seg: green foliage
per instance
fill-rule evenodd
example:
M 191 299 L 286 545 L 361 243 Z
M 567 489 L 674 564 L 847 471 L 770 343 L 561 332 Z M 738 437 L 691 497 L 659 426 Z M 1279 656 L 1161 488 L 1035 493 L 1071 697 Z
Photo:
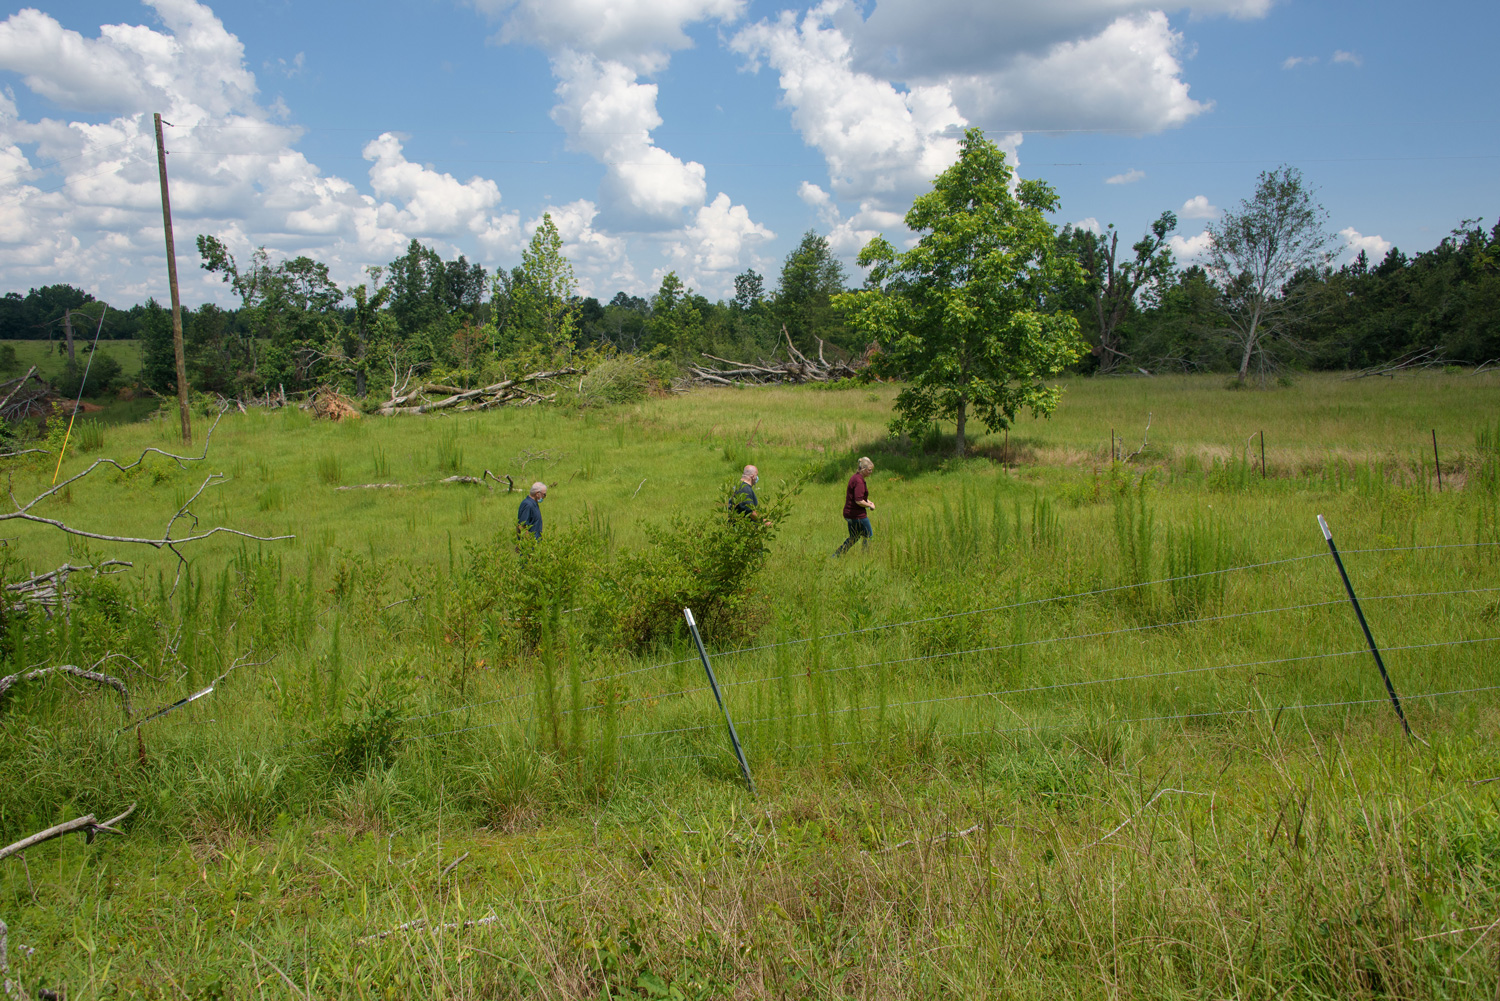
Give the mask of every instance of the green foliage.
M 577 283 L 571 264 L 562 252 L 563 242 L 551 215 L 545 213 L 528 246 L 522 253 L 522 264 L 512 273 L 496 272 L 493 298 L 506 300 L 505 312 L 496 311 L 496 340 L 502 356 L 525 350 L 539 348 L 552 354 L 571 349 L 576 339 L 578 319 L 575 297 Z
M 1121 584 L 1140 585 L 1152 580 L 1152 571 L 1155 525 L 1154 513 L 1148 501 L 1148 475 L 1133 477 L 1115 465 L 1111 471 L 1111 487 L 1115 499 L 1113 507 L 1113 524 L 1119 562 Z M 1138 587 L 1124 593 L 1128 602 L 1139 605 L 1149 605 L 1151 597 L 1145 588 Z
M 932 191 L 917 198 L 904 220 L 909 228 L 922 234 L 916 246 L 900 255 L 881 237 L 862 249 L 859 263 L 871 269 L 866 289 L 836 297 L 835 306 L 847 314 L 852 327 L 883 346 L 878 361 L 882 373 L 908 380 L 897 399 L 892 434 L 922 434 L 939 417 L 957 421 L 955 455 L 964 454 L 966 421 L 971 411 L 992 431 L 1010 427 L 1023 406 L 1037 415 L 1051 414 L 1060 391 L 1044 382 L 1078 358 L 1082 345 L 1077 320 L 1063 309 L 1064 301 L 1082 276 L 1075 259 L 1059 251 L 1046 213 L 1056 208 L 1057 195 L 1041 181 L 1023 180 L 1012 193 L 1012 173 L 1001 150 L 974 128 L 964 138 L 958 162 L 937 178 Z
M 324 756 L 332 770 L 346 776 L 361 774 L 371 768 L 390 768 L 399 748 L 408 704 L 415 689 L 414 674 L 405 662 L 397 660 L 360 676 L 349 690 L 343 716 L 328 724 L 316 742 L 317 751 Z
M 795 344 L 809 352 L 816 351 L 819 337 L 848 351 L 861 350 L 864 346 L 843 324 L 834 306 L 834 298 L 845 291 L 847 275 L 842 261 L 834 255 L 826 238 L 810 229 L 784 260 L 777 290 L 771 305 L 772 316 L 778 325 L 784 325 Z M 748 280 L 743 292 L 737 285 L 737 302 L 743 297 L 750 305 L 757 301 L 758 275 Z
M 620 567 L 621 605 L 617 626 L 622 644 L 629 649 L 645 649 L 685 633 L 683 608 L 691 608 L 704 630 L 724 641 L 743 635 L 754 625 L 752 584 L 770 556 L 766 544 L 775 538 L 775 529 L 746 518 L 725 519 L 722 504 L 710 513 L 677 517 L 666 527 L 653 527 L 648 531 L 649 547 L 640 553 L 623 556 Z M 760 513 L 774 524 L 784 517 L 791 500 L 785 495 L 777 501 L 761 505 Z

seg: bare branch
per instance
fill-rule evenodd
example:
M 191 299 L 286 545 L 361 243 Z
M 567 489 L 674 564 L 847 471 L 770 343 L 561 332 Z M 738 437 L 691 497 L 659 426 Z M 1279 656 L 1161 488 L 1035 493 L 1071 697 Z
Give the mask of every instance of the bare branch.
M 26 850 L 38 844 L 63 835 L 80 831 L 86 832 L 86 839 L 91 844 L 97 832 L 124 833 L 115 827 L 135 810 L 137 804 L 133 803 L 124 812 L 102 823 L 96 820 L 92 813 L 44 830 L 14 843 L 0 850 L 0 860 Z
M 113 687 L 120 693 L 127 718 L 132 714 L 129 692 L 123 681 L 110 675 L 72 665 L 57 665 L 52 667 L 40 668 L 0 677 L 0 695 L 2 695 L 17 683 L 34 680 L 51 673 L 60 672 Z

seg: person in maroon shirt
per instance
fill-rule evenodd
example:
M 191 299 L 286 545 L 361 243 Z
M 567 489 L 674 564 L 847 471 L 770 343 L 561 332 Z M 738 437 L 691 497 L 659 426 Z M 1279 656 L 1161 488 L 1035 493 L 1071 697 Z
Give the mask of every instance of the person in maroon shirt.
M 858 460 L 856 472 L 851 476 L 846 489 L 846 499 L 843 512 L 847 525 L 848 537 L 833 555 L 841 556 L 859 539 L 862 543 L 862 547 L 867 549 L 869 540 L 873 535 L 868 514 L 875 509 L 875 504 L 869 500 L 866 478 L 873 470 L 873 462 L 867 457 L 862 457 Z

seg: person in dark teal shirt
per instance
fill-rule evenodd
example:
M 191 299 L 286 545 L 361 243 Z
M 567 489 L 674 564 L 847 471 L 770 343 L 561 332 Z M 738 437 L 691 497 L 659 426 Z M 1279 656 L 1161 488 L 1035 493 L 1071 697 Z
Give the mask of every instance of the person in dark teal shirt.
M 532 485 L 528 496 L 521 502 L 518 513 L 517 537 L 523 532 L 528 532 L 537 540 L 542 539 L 543 523 L 539 505 L 545 499 L 548 489 L 545 483 L 537 482 Z

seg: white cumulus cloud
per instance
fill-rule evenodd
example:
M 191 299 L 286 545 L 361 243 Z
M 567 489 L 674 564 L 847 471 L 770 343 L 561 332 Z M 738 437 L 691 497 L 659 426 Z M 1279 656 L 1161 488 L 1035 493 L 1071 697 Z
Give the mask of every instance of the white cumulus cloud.
M 69 120 L 22 120 L 9 97 L 0 103 L 0 280 L 12 288 L 58 281 L 88 281 L 94 293 L 127 300 L 166 295 L 152 109 L 162 110 L 170 159 L 174 225 L 184 292 L 189 302 L 226 296 L 223 283 L 193 266 L 193 235 L 216 233 L 239 255 L 264 243 L 274 256 L 308 254 L 328 263 L 337 281 L 359 280 L 363 265 L 390 260 L 415 236 L 452 253 L 460 242 L 476 241 L 493 252 L 515 249 L 519 228 L 516 214 L 498 212 L 500 192 L 493 182 L 478 178 L 465 182 L 405 160 L 398 139 L 384 134 L 366 146 L 373 197 L 342 177 L 326 174 L 295 148 L 300 131 L 277 123 L 277 109 L 259 104 L 254 74 L 245 67 L 243 46 L 206 5 L 187 0 L 150 0 L 162 27 L 107 25 L 92 39 L 31 8 L 0 22 L 0 69 L 20 73 L 27 88 L 69 110 Z
M 475 0 L 475 6 L 486 13 L 505 19 L 500 33 L 500 41 L 530 43 L 553 53 L 567 49 L 591 53 L 602 60 L 622 63 L 641 73 L 658 73 L 666 67 L 670 52 L 687 48 L 693 43 L 684 30 L 688 25 L 707 20 L 735 21 L 743 11 L 745 0 Z
M 1178 213 L 1180 217 L 1190 219 L 1208 219 L 1217 218 L 1220 213 L 1220 209 L 1210 203 L 1206 196 L 1199 194 L 1186 200 Z
M 1360 252 L 1364 252 L 1372 263 L 1377 263 L 1382 260 L 1392 247 L 1392 243 L 1377 235 L 1364 235 L 1351 226 L 1339 231 L 1338 236 L 1344 241 L 1348 259 L 1353 260 Z
M 1352 52 L 1341 50 L 1337 50 L 1333 53 L 1332 62 L 1336 64 L 1346 64 L 1358 67 L 1362 65 L 1362 57 Z
M 1184 237 L 1179 234 L 1174 234 L 1168 239 L 1169 246 L 1175 258 L 1179 264 L 1187 264 L 1200 263 L 1207 254 L 1211 244 L 1211 234 L 1206 230 L 1192 237 Z
M 1112 176 L 1106 179 L 1105 183 L 1113 185 L 1122 185 L 1134 183 L 1143 179 L 1146 177 L 1145 172 L 1138 169 L 1132 169 L 1126 172 Z
M 663 122 L 656 109 L 657 85 L 640 83 L 634 71 L 620 62 L 603 62 L 591 55 L 567 51 L 552 60 L 560 103 L 553 109 L 552 118 L 568 132 L 570 146 L 594 157 L 607 167 L 602 189 L 606 208 L 628 226 L 649 229 L 681 227 L 685 214 L 704 204 L 706 193 L 705 168 L 696 162 L 685 162 L 655 145 L 649 133 Z
M 1312 65 L 1320 62 L 1317 56 L 1290 56 L 1285 59 L 1282 64 L 1282 68 L 1286 70 L 1291 70 L 1303 65 Z
M 956 160 L 961 130 L 968 122 L 955 106 L 947 86 L 918 86 L 902 92 L 888 81 L 855 68 L 852 42 L 832 21 L 845 10 L 842 0 L 826 0 L 798 20 L 791 12 L 746 28 L 733 38 L 731 46 L 758 66 L 762 61 L 776 71 L 794 122 L 806 142 L 820 150 L 827 164 L 834 195 L 843 199 L 877 198 L 893 205 L 910 202 L 911 197 Z

